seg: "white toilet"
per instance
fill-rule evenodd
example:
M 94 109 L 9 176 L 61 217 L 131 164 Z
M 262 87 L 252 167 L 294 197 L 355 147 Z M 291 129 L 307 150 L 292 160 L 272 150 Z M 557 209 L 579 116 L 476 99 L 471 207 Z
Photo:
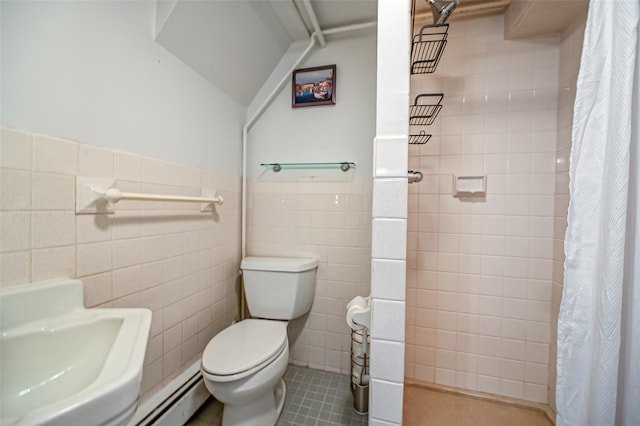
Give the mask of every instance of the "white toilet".
M 285 394 L 284 374 L 288 363 L 289 347 L 287 336 L 287 321 L 301 316 L 310 310 L 315 291 L 315 275 L 317 264 L 316 259 L 248 257 L 241 262 L 247 305 L 253 318 L 239 322 L 227 328 L 214 337 L 207 345 L 202 356 L 201 369 L 207 390 L 224 405 L 222 426 L 267 426 L 275 424 L 282 410 Z

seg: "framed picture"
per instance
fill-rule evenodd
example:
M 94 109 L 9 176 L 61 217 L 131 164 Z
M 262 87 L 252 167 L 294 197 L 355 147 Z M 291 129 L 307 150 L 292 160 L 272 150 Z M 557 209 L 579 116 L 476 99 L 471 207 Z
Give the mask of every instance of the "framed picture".
M 335 105 L 336 101 L 335 82 L 336 84 L 336 64 L 332 65 L 294 70 L 292 78 L 292 108 L 323 105 Z

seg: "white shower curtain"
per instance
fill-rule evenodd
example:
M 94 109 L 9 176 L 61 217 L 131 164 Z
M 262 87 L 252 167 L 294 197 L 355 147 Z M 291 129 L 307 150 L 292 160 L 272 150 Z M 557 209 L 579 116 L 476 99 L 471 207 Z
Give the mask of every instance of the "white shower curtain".
M 638 181 L 640 117 L 639 101 L 640 69 L 638 24 L 640 19 L 640 0 L 590 0 L 580 71 L 578 76 L 570 164 L 570 201 L 565 247 L 565 281 L 558 323 L 557 398 L 557 426 L 640 425 L 640 226 L 638 205 L 640 186 Z

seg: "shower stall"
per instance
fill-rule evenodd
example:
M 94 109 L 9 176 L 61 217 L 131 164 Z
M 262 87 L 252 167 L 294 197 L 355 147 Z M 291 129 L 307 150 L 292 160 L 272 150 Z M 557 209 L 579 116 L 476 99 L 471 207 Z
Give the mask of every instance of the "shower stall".
M 494 15 L 455 20 L 449 24 L 446 48 L 434 73 L 411 75 L 410 100 L 417 105 L 425 94 L 439 95 L 437 117 L 428 124 L 410 120 L 409 140 L 422 142 L 409 145 L 408 169 L 422 173 L 422 181 L 409 185 L 406 288 L 405 379 L 408 384 L 458 388 L 554 406 L 555 394 L 555 345 L 559 302 L 562 290 L 563 242 L 568 202 L 568 158 L 571 136 L 572 109 L 585 19 L 581 15 L 563 32 L 508 41 L 504 39 L 505 15 Z M 460 192 L 455 184 L 466 178 L 482 181 L 483 191 Z M 433 0 L 435 20 L 451 12 L 443 3 Z M 414 36 L 421 30 L 416 21 Z

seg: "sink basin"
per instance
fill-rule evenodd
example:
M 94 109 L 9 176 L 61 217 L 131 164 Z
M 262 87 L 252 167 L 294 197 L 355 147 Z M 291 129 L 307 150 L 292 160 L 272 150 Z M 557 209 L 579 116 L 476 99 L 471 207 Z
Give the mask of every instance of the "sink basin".
M 146 309 L 84 309 L 82 281 L 67 280 L 29 286 L 0 294 L 0 425 L 123 425 L 134 415 L 140 389 L 144 358 L 151 320 L 151 312 Z

